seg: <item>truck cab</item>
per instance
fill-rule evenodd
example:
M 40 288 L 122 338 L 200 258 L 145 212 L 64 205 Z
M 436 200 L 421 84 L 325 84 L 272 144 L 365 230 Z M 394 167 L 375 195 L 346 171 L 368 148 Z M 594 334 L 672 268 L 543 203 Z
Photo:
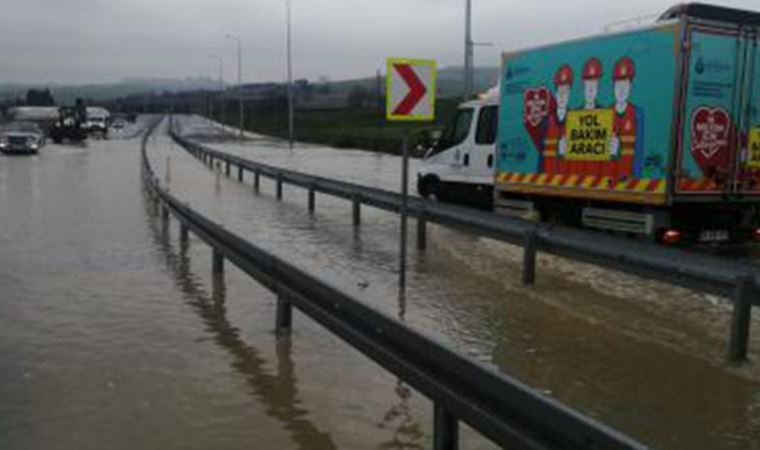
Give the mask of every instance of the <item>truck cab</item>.
M 498 92 L 493 90 L 476 99 L 461 104 L 452 120 L 426 154 L 417 175 L 418 192 L 422 197 L 431 198 L 483 208 L 490 208 L 493 201 L 493 193 L 495 154 L 494 155 L 498 117 Z

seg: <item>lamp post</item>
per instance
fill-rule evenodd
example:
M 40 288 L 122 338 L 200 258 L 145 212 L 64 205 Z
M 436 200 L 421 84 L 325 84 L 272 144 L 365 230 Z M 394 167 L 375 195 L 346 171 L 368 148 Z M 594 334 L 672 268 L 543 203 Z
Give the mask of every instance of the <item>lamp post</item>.
M 465 43 L 464 66 L 464 100 L 467 101 L 472 97 L 473 83 L 473 45 L 471 34 L 471 0 L 466 0 L 465 11 Z
M 223 58 L 216 54 L 212 54 L 208 56 L 213 59 L 218 60 L 219 68 L 219 122 L 222 123 L 222 118 L 224 106 L 223 103 L 222 96 L 224 88 L 223 77 Z
M 471 25 L 471 0 L 466 0 L 465 11 L 465 55 L 464 68 L 464 87 L 463 92 L 464 100 L 466 101 L 471 99 L 473 94 L 474 64 L 474 46 L 492 46 L 494 43 L 484 42 L 475 42 L 472 40 Z
M 226 38 L 235 41 L 237 44 L 238 70 L 237 76 L 238 92 L 238 103 L 239 109 L 238 113 L 239 117 L 239 131 L 241 140 L 243 139 L 244 131 L 243 132 L 244 122 L 244 107 L 243 100 L 242 77 L 242 40 L 238 37 L 227 33 Z
M 287 19 L 287 72 L 288 94 L 288 119 L 289 141 L 289 148 L 293 150 L 294 142 L 294 99 L 292 73 L 291 39 L 291 4 L 290 0 L 285 0 Z

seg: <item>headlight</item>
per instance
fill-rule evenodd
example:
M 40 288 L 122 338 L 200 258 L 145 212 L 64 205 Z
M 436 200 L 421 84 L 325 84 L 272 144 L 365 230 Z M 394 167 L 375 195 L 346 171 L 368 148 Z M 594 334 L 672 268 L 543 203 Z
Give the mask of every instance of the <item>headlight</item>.
M 8 146 L 9 144 L 9 139 L 6 137 L 0 137 L 0 148 L 4 148 Z

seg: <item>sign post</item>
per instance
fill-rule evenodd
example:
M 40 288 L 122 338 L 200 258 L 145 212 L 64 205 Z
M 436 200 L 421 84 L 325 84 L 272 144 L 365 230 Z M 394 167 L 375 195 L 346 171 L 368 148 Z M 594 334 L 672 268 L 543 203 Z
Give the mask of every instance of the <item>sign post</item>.
M 389 58 L 387 62 L 386 103 L 386 120 L 391 121 L 432 121 L 435 117 L 435 94 L 436 66 L 435 61 L 403 58 Z M 406 285 L 407 222 L 409 147 L 409 135 L 405 132 L 402 141 L 402 179 L 401 184 L 402 202 L 400 214 L 401 222 L 399 284 L 400 289 L 404 292 Z

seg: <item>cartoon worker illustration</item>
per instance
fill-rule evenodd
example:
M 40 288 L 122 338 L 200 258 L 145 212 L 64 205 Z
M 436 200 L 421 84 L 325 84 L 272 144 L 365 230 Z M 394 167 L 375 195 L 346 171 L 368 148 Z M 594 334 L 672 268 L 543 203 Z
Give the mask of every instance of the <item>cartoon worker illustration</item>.
M 595 110 L 599 108 L 597 99 L 599 91 L 599 83 L 602 76 L 603 70 L 601 61 L 597 57 L 592 57 L 585 62 L 582 71 L 582 76 L 584 92 L 584 99 L 583 110 Z M 603 163 L 594 161 L 575 161 L 567 163 L 567 167 L 568 173 L 575 174 L 598 174 L 602 171 Z
M 568 64 L 564 64 L 556 71 L 554 79 L 555 89 L 554 104 L 554 111 L 549 115 L 543 153 L 543 172 L 549 174 L 564 173 L 564 167 L 561 158 L 566 148 L 565 133 L 565 122 L 567 115 L 571 88 L 573 81 L 573 73 L 572 69 Z
M 619 59 L 614 66 L 613 79 L 613 85 L 615 100 L 613 107 L 615 115 L 613 129 L 613 136 L 610 142 L 610 151 L 612 160 L 608 165 L 608 169 L 606 175 L 615 177 L 619 180 L 630 178 L 641 178 L 642 174 L 643 148 L 643 129 L 644 123 L 642 110 L 630 102 L 630 98 L 635 71 L 634 61 L 626 56 Z
M 602 75 L 602 64 L 598 58 L 593 57 L 586 61 L 583 67 L 582 77 L 584 90 L 584 99 L 585 101 L 583 109 L 587 110 L 591 110 L 599 108 L 597 101 L 597 98 L 599 90 L 599 81 Z

